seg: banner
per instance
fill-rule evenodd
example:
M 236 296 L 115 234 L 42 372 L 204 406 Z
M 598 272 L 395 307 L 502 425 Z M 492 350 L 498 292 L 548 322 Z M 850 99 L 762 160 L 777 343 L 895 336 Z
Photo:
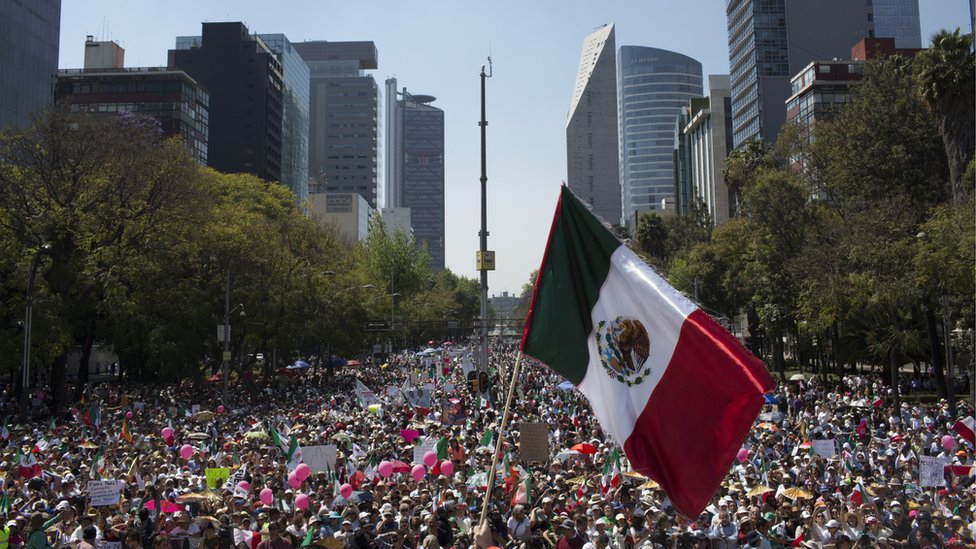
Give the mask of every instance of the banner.
M 310 468 L 312 472 L 319 472 L 334 471 L 336 464 L 337 448 L 335 444 L 322 445 L 303 447 L 303 460 Z
M 205 471 L 205 476 L 208 487 L 212 490 L 216 489 L 220 485 L 224 484 L 230 477 L 230 468 L 207 468 Z
M 543 463 L 548 463 L 550 455 L 549 446 L 549 426 L 545 423 L 523 423 L 519 423 L 519 435 L 518 454 L 520 460 L 527 463 L 535 461 Z
M 120 493 L 124 484 L 122 481 L 114 480 L 90 480 L 88 484 L 89 505 L 93 507 L 115 505 L 117 505 L 120 499 Z
M 946 459 L 933 456 L 919 456 L 919 484 L 922 486 L 936 487 L 941 486 L 946 486 L 944 468 Z

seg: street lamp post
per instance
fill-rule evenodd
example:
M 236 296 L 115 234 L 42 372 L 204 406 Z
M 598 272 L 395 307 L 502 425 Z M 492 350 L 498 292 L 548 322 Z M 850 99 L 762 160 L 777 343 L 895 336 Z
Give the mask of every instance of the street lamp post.
M 22 389 L 20 397 L 21 421 L 26 424 L 29 410 L 29 400 L 28 396 L 30 385 L 30 354 L 32 319 L 32 310 L 34 282 L 42 253 L 48 252 L 51 248 L 51 244 L 43 244 L 35 253 L 29 270 L 25 300 L 26 306 L 24 328 L 24 340 L 22 374 Z
M 390 336 L 390 340 L 388 354 L 392 354 L 393 350 L 393 343 L 395 328 L 395 298 L 401 295 L 400 293 L 391 293 L 390 325 L 389 330 Z
M 480 319 L 481 323 L 480 332 L 480 354 L 479 369 L 484 372 L 488 371 L 488 293 L 487 239 L 488 235 L 487 224 L 487 210 L 486 187 L 487 182 L 486 151 L 486 130 L 488 123 L 486 119 L 486 79 L 492 76 L 491 65 L 491 58 L 488 57 L 488 73 L 482 65 L 480 76 L 481 98 L 481 119 L 479 123 L 480 128 L 481 164 L 480 186 L 481 190 L 481 212 L 480 249 L 481 264 L 480 269 Z

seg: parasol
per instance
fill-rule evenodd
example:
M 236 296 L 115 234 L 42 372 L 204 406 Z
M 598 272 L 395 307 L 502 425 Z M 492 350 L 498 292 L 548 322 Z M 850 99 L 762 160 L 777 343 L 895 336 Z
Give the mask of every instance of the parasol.
M 793 375 L 789 378 L 789 381 L 806 381 L 805 375 L 798 373 Z
M 390 463 L 393 465 L 393 473 L 408 473 L 411 471 L 412 467 L 408 464 L 399 460 L 395 460 Z
M 587 443 L 579 443 L 568 448 L 582 454 L 586 454 L 591 455 L 596 454 L 597 450 L 595 446 Z
M 766 422 L 756 424 L 756 428 L 761 429 L 767 430 L 773 432 L 778 432 L 780 428 L 772 423 Z
M 96 449 L 99 447 L 98 446 L 88 441 L 84 442 L 79 445 L 80 448 L 89 449 Z
M 774 490 L 768 486 L 762 485 L 758 485 L 749 491 L 746 495 L 749 497 L 756 497 L 769 492 L 773 492 Z
M 563 450 L 556 454 L 555 458 L 560 461 L 566 461 L 574 456 L 581 455 L 581 453 L 577 451 L 573 450 L 567 450 Z M 489 454 L 491 451 L 491 449 L 488 449 Z
M 250 439 L 266 439 L 270 437 L 266 432 L 262 431 L 251 431 L 245 434 L 245 438 Z
M 801 488 L 797 487 L 793 487 L 783 491 L 782 494 L 789 498 L 794 500 L 799 499 L 812 499 L 814 495 Z
M 208 411 L 201 411 L 196 413 L 191 416 L 191 420 L 195 422 L 203 422 L 212 420 L 215 416 L 214 412 Z
M 656 481 L 652 480 L 648 480 L 648 481 L 638 487 L 638 489 L 656 489 L 660 488 L 660 486 Z
M 210 438 L 209 434 L 202 432 L 194 432 L 187 436 L 188 439 L 193 440 L 205 440 Z

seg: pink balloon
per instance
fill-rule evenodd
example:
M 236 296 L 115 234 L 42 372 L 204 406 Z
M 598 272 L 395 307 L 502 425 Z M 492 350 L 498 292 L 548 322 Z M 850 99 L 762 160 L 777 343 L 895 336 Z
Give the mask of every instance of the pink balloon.
M 309 503 L 309 497 L 305 494 L 298 494 L 295 499 L 295 507 L 303 511 L 308 509 Z
M 259 498 L 262 503 L 269 506 L 272 505 L 273 499 L 273 491 L 269 488 L 265 488 L 260 491 Z
M 454 467 L 452 462 L 448 460 L 443 460 L 445 461 L 441 462 L 440 469 L 441 472 L 444 476 L 449 477 L 451 476 L 454 470 Z
M 428 467 L 433 467 L 437 461 L 437 454 L 433 451 L 427 451 L 423 456 L 423 463 Z
M 748 450 L 745 448 L 740 448 L 740 449 L 737 454 L 736 457 L 740 464 L 745 462 L 748 458 Z
M 382 461 L 378 466 L 377 471 L 380 476 L 385 479 L 391 475 L 393 471 L 393 464 L 387 461 Z
M 413 467 L 411 471 L 411 475 L 415 481 L 419 482 L 425 477 L 426 471 L 423 465 L 418 464 Z
M 352 495 L 353 489 L 351 485 L 347 483 L 348 484 L 342 484 L 339 491 L 341 496 L 344 498 L 348 498 Z
M 942 439 L 941 443 L 943 448 L 947 451 L 951 451 L 955 445 L 955 439 L 949 435 L 945 435 Z
M 132 419 L 134 416 L 133 412 L 131 411 L 127 411 L 125 415 L 126 419 Z
M 218 405 L 217 409 L 217 413 L 222 414 L 224 413 L 225 409 L 226 408 L 222 405 Z
M 294 471 L 289 474 L 287 480 L 289 485 L 294 489 L 298 489 L 301 486 L 302 482 L 295 473 Z
M 238 487 L 246 492 L 250 492 L 250 484 L 246 481 L 242 481 L 238 483 Z
M 194 451 L 193 447 L 188 444 L 184 444 L 180 449 L 179 453 L 181 457 L 185 460 L 187 460 L 193 455 Z
M 300 481 L 304 481 L 311 474 L 311 470 L 309 466 L 304 463 L 300 463 L 296 468 L 294 472 L 296 476 Z
M 165 427 L 161 430 L 160 434 L 164 439 L 168 439 L 172 438 L 173 434 L 173 429 L 169 427 Z

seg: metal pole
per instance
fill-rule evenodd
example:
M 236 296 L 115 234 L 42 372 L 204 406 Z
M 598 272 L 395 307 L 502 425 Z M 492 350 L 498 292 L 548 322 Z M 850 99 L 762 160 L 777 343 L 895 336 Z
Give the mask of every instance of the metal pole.
M 942 297 L 943 313 L 943 331 L 946 359 L 946 378 L 947 400 L 951 417 L 956 418 L 956 404 L 953 375 L 953 358 L 951 333 L 952 317 L 948 297 L 945 293 Z
M 230 350 L 230 326 L 229 322 L 230 318 L 231 282 L 231 273 L 229 268 L 226 273 L 225 294 L 224 340 L 223 375 L 223 401 L 225 405 L 229 402 L 229 361 L 226 357 Z
M 480 76 L 481 100 L 481 119 L 479 124 L 480 128 L 481 170 L 480 182 L 481 186 L 481 213 L 480 250 L 482 262 L 480 272 L 480 289 L 481 293 L 480 308 L 480 350 L 479 371 L 488 372 L 488 275 L 485 262 L 487 251 L 487 206 L 486 191 L 487 178 L 486 155 L 486 128 L 488 124 L 486 117 L 486 79 L 491 75 L 485 72 L 485 66 L 482 66 Z M 483 392 L 486 388 L 480 388 Z
M 34 283 L 42 251 L 50 250 L 50 244 L 44 244 L 35 254 L 29 270 L 25 300 L 24 346 L 23 350 L 22 379 L 22 388 L 20 397 L 21 417 L 22 424 L 27 422 L 29 413 L 29 400 L 28 395 L 30 387 L 30 356 L 32 321 L 32 310 Z

